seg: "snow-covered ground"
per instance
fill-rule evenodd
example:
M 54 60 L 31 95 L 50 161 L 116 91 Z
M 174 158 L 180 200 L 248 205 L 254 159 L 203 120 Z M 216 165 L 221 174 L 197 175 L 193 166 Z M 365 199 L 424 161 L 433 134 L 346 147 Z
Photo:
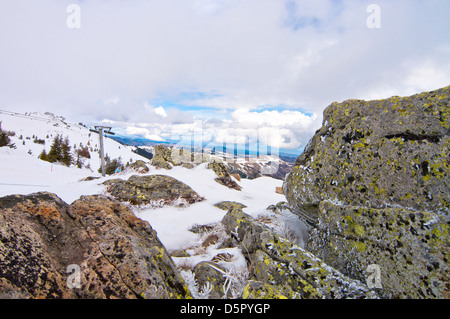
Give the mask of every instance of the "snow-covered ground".
M 106 179 L 117 178 L 128 179 L 134 172 L 126 172 L 104 177 L 97 172 L 100 162 L 97 153 L 91 152 L 90 169 L 84 168 L 79 169 L 73 165 L 68 167 L 39 160 L 38 156 L 44 147 L 48 153 L 54 136 L 58 134 L 69 138 L 70 145 L 91 145 L 94 149 L 98 143 L 98 135 L 89 131 L 85 126 L 70 124 L 60 118 L 46 114 L 34 114 L 30 117 L 22 117 L 0 114 L 2 129 L 16 132 L 11 139 L 17 148 L 0 147 L 0 196 L 15 194 L 28 194 L 41 191 L 53 192 L 69 204 L 83 195 L 106 194 L 106 187 L 102 184 Z M 271 213 L 265 209 L 270 205 L 286 200 L 284 196 L 276 193 L 276 187 L 282 187 L 282 181 L 267 177 L 250 180 L 235 181 L 242 187 L 241 191 L 230 189 L 214 181 L 217 176 L 212 170 L 206 168 L 207 164 L 202 164 L 192 169 L 177 166 L 170 170 L 158 169 L 148 164 L 150 171 L 146 174 L 159 174 L 171 176 L 193 188 L 205 201 L 185 207 L 141 208 L 131 207 L 138 217 L 149 222 L 157 232 L 160 239 L 168 250 L 179 250 L 188 248 L 200 243 L 201 236 L 188 230 L 194 225 L 205 225 L 219 222 L 227 212 L 213 206 L 220 201 L 237 201 L 247 206 L 244 211 L 254 217 Z M 128 159 L 149 161 L 134 153 L 128 148 L 111 139 L 105 139 L 105 152 L 113 158 L 121 157 L 125 163 Z M 45 141 L 45 145 L 33 143 L 33 135 Z M 88 176 L 99 177 L 91 181 L 81 181 Z M 48 118 L 48 120 L 36 120 L 35 117 Z
M 138 217 L 148 222 L 157 233 L 160 240 L 169 251 L 185 251 L 188 255 L 172 258 L 180 270 L 195 298 L 202 298 L 208 295 L 208 287 L 198 287 L 193 271 L 194 266 L 203 261 L 213 261 L 227 271 L 223 275 L 234 279 L 224 289 L 226 297 L 239 297 L 248 277 L 247 261 L 239 248 L 228 248 L 220 247 L 220 241 L 204 246 L 205 239 L 212 235 L 226 238 L 227 236 L 220 222 L 227 212 L 213 206 L 222 201 L 235 201 L 248 206 L 242 210 L 248 214 L 263 221 L 270 227 L 283 236 L 290 239 L 298 244 L 303 245 L 307 231 L 305 224 L 287 209 L 276 214 L 266 208 L 286 200 L 284 195 L 276 193 L 276 188 L 282 186 L 283 181 L 268 177 L 262 177 L 252 180 L 243 179 L 235 181 L 242 187 L 240 191 L 223 186 L 215 181 L 216 175 L 205 163 L 190 169 L 178 166 L 169 170 L 156 168 L 150 165 L 148 160 L 132 152 L 132 147 L 125 146 L 111 139 L 105 138 L 105 152 L 113 159 L 121 157 L 123 163 L 130 161 L 143 160 L 149 168 L 147 175 L 157 174 L 170 176 L 188 185 L 206 200 L 184 207 L 169 206 L 158 208 L 129 206 Z M 82 125 L 69 123 L 63 119 L 50 114 L 33 114 L 26 116 L 0 113 L 1 129 L 15 132 L 11 139 L 17 148 L 0 147 L 0 197 L 15 194 L 29 194 L 42 191 L 54 193 L 69 205 L 83 195 L 107 194 L 104 181 L 114 178 L 126 179 L 137 173 L 127 171 L 103 177 L 98 172 L 100 161 L 97 151 L 98 147 L 98 135 Z M 60 164 L 43 161 L 38 158 L 43 149 L 49 151 L 54 138 L 59 134 L 68 138 L 73 151 L 74 147 L 89 146 L 91 159 L 85 159 L 84 168 L 78 168 L 74 165 L 67 167 Z M 192 233 L 193 226 L 206 226 L 213 230 L 202 233 Z M 34 143 L 34 137 L 45 141 L 45 145 Z M 87 177 L 97 177 L 89 181 L 82 181 Z
M 54 115 L 50 113 L 31 113 L 27 115 L 0 112 L 1 129 L 15 132 L 15 136 L 10 138 L 15 145 L 17 150 L 37 158 L 44 148 L 48 154 L 55 137 L 60 134 L 63 139 L 67 137 L 73 153 L 75 145 L 78 150 L 82 147 L 88 147 L 91 157 L 90 159 L 82 158 L 85 166 L 89 166 L 92 171 L 96 173 L 100 166 L 100 161 L 98 153 L 99 143 L 99 135 L 91 131 L 83 125 L 70 123 L 63 118 Z M 132 152 L 133 147 L 123 145 L 105 136 L 104 143 L 105 154 L 114 159 L 121 157 L 122 163 L 127 163 L 131 159 L 134 161 L 139 159 L 147 162 L 147 159 Z M 34 143 L 34 139 L 44 140 L 45 144 Z

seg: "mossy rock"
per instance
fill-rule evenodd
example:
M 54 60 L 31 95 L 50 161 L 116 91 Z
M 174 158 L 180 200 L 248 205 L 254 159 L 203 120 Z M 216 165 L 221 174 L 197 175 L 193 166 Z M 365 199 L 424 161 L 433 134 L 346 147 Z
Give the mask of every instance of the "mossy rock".
M 290 205 L 297 211 L 303 211 L 315 218 L 318 210 L 312 209 L 324 200 L 328 200 L 349 205 L 361 205 L 376 208 L 383 208 L 396 205 L 416 209 L 450 214 L 450 156 L 450 117 L 450 86 L 438 90 L 401 98 L 395 97 L 389 99 L 372 101 L 350 100 L 330 105 L 324 112 L 324 119 L 322 128 L 318 130 L 305 149 L 304 153 L 296 160 L 294 167 L 287 177 L 283 186 L 283 191 Z
M 160 144 L 161 145 L 155 145 L 154 148 L 154 155 L 151 162 L 151 165 L 156 167 L 159 168 L 166 169 L 170 170 L 174 164 L 171 154 L 171 149 L 168 147 L 164 145 Z
M 233 236 L 252 265 L 254 275 L 250 279 L 274 286 L 283 295 L 290 298 L 311 298 L 315 299 L 330 298 L 374 298 L 378 296 L 361 282 L 348 278 L 338 271 L 327 265 L 321 260 L 302 248 L 277 235 L 267 227 L 257 222 L 250 216 L 238 209 L 232 209 L 224 216 L 222 223 L 227 231 Z
M 402 208 L 392 208 L 378 209 L 356 206 L 342 206 L 327 202 L 321 202 L 319 212 L 320 226 L 311 231 L 310 240 L 306 248 L 330 265 L 350 277 L 363 281 L 367 278 L 366 270 L 369 265 L 375 264 L 380 267 L 382 288 L 377 293 L 386 298 L 444 298 L 448 292 L 450 279 L 449 274 L 448 262 L 450 255 L 450 247 L 449 224 L 448 219 L 438 214 Z
M 242 296 L 243 299 L 291 299 L 286 296 L 274 286 L 263 282 L 251 280 L 245 287 Z
M 231 201 L 224 201 L 220 202 L 213 205 L 218 208 L 223 210 L 228 211 L 231 209 L 242 209 L 248 207 L 245 205 L 237 202 Z
M 212 170 L 216 173 L 217 177 L 215 180 L 216 182 L 229 188 L 234 189 L 240 191 L 242 188 L 234 181 L 229 172 L 227 167 L 223 162 L 217 161 L 212 161 L 208 164 L 207 168 Z
M 195 266 L 194 271 L 195 277 L 197 281 L 198 287 L 201 289 L 205 287 L 207 283 L 210 285 L 211 291 L 208 299 L 221 299 L 224 295 L 223 285 L 224 285 L 226 279 L 223 274 L 216 269 L 219 269 L 225 272 L 227 271 L 216 264 L 211 262 L 201 262 Z
M 179 181 L 172 177 L 163 175 L 151 175 L 145 176 L 133 175 L 126 181 L 120 179 L 116 180 L 108 181 L 108 192 L 119 200 L 129 202 L 134 205 L 152 205 L 157 207 L 161 207 L 165 205 L 176 205 L 183 206 L 204 200 L 204 198 L 200 196 L 191 188 L 187 185 Z

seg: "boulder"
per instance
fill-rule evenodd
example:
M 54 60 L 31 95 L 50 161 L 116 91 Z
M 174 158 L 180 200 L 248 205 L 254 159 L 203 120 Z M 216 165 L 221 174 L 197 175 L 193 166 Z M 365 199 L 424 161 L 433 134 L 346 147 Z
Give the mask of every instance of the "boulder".
M 161 168 L 170 170 L 175 166 L 181 166 L 189 169 L 193 168 L 197 165 L 202 163 L 209 162 L 210 157 L 205 154 L 201 153 L 194 153 L 185 148 L 181 148 L 169 147 L 162 144 L 154 145 L 154 155 L 152 159 L 151 164 L 157 168 Z
M 126 167 L 127 171 L 131 170 L 141 174 L 144 174 L 149 172 L 149 169 L 147 165 L 143 161 L 139 160 L 138 160 Z
M 449 225 L 445 218 L 439 214 L 402 208 L 389 208 L 379 209 L 357 206 L 341 206 L 325 201 L 320 203 L 319 210 L 319 225 L 311 231 L 307 249 L 347 276 L 363 281 L 368 277 L 367 269 L 371 265 L 378 265 L 380 271 L 381 287 L 377 290 L 379 295 L 385 298 L 403 299 L 412 298 L 444 298 L 450 282 L 448 262 L 450 257 L 449 240 Z
M 238 209 L 242 209 L 248 207 L 245 205 L 237 202 L 231 201 L 224 201 L 214 204 L 214 206 L 220 209 L 227 211 L 231 209 L 237 208 Z
M 172 177 L 163 175 L 149 175 L 143 176 L 133 175 L 126 181 L 119 179 L 110 180 L 104 183 L 108 186 L 107 191 L 118 200 L 129 202 L 134 205 L 150 205 L 160 207 L 167 205 L 177 205 L 182 206 L 205 200 L 187 185 L 179 181 Z
M 344 274 L 354 279 L 363 280 L 367 275 L 367 266 L 374 265 L 380 268 L 382 288 L 377 289 L 378 294 L 385 298 L 444 298 L 449 296 L 448 258 L 449 254 L 450 170 L 450 86 L 431 92 L 426 92 L 408 97 L 393 97 L 388 99 L 372 101 L 352 100 L 331 104 L 324 112 L 323 127 L 317 131 L 287 176 L 283 185 L 283 191 L 292 210 L 303 218 L 313 227 L 307 249 Z
M 234 181 L 229 172 L 227 166 L 223 163 L 222 162 L 213 160 L 208 164 L 207 168 L 212 170 L 216 173 L 217 177 L 215 181 L 222 185 L 226 186 L 226 187 L 240 191 L 242 188 Z
M 104 196 L 84 196 L 70 205 L 65 203 L 55 195 L 50 193 L 37 193 L 28 195 L 14 195 L 0 198 L 0 297 L 5 298 L 167 298 L 190 298 L 190 293 L 169 255 L 148 223 L 137 218 L 130 209 L 118 202 Z
M 427 92 L 404 98 L 394 97 L 389 99 L 372 101 L 350 100 L 340 103 L 333 103 L 324 112 L 324 120 L 322 128 L 318 130 L 305 149 L 304 153 L 296 160 L 294 168 L 287 176 L 282 189 L 290 205 L 296 210 L 306 211 L 311 217 L 316 218 L 318 204 L 323 200 L 330 200 L 338 203 L 360 205 L 376 208 L 399 206 L 423 210 L 440 211 L 449 215 L 450 209 L 450 185 L 449 181 L 450 159 L 450 86 L 433 92 Z
M 273 292 L 261 294 L 265 296 L 277 295 L 288 298 L 320 299 L 325 298 L 377 298 L 377 295 L 364 284 L 357 280 L 351 279 L 329 266 L 309 252 L 285 239 L 280 237 L 267 227 L 257 222 L 250 216 L 238 209 L 232 209 L 224 216 L 222 223 L 227 231 L 234 237 L 237 243 L 250 262 L 253 274 L 250 280 L 262 282 L 265 290 Z M 248 297 L 255 287 L 247 286 L 243 295 Z M 266 285 L 270 285 L 272 289 L 268 290 Z
M 209 285 L 210 288 L 209 299 L 221 299 L 224 295 L 223 285 L 224 285 L 226 279 L 221 271 L 216 270 L 219 269 L 225 272 L 225 270 L 216 264 L 211 262 L 201 262 L 195 266 L 194 270 L 195 278 L 197 282 L 199 289 L 205 289 Z
M 171 153 L 172 155 L 171 149 L 164 145 L 160 144 L 154 146 L 154 155 L 150 164 L 158 168 L 169 169 L 171 169 L 174 164 Z

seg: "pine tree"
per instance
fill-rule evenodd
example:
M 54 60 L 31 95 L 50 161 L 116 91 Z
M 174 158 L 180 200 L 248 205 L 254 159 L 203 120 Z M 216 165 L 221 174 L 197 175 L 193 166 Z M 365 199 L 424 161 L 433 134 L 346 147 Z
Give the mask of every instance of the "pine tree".
M 48 161 L 48 156 L 45 150 L 45 148 L 44 148 L 38 157 L 40 159 L 46 161 Z
M 70 152 L 71 148 L 70 146 L 68 137 L 66 137 L 64 141 L 61 145 L 62 154 L 61 161 L 64 165 L 69 166 L 73 163 L 73 159 L 71 154 Z
M 57 135 L 54 139 L 49 153 L 45 155 L 41 153 L 41 155 L 44 155 L 44 159 L 46 156 L 46 160 L 52 163 L 56 162 L 60 162 L 66 166 L 70 166 L 73 162 L 73 158 L 70 152 L 71 148 L 69 144 L 69 140 L 67 136 L 63 142 L 62 135 Z
M 62 150 L 61 146 L 62 142 L 62 138 L 60 135 L 56 135 L 54 139 L 49 152 L 47 156 L 47 161 L 53 163 L 61 159 L 62 157 Z

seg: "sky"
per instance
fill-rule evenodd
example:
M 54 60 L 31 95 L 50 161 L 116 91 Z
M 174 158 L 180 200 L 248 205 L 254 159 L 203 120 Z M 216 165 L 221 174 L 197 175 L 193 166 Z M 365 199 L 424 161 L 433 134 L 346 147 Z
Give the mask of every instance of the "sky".
M 300 152 L 321 125 L 323 110 L 334 101 L 340 102 L 349 99 L 380 99 L 396 95 L 405 96 L 450 85 L 450 0 L 148 0 L 0 0 L 0 110 L 20 112 L 49 112 L 66 117 L 71 122 L 82 122 L 88 125 L 110 125 L 117 134 L 146 138 L 155 141 L 189 140 L 198 135 L 208 145 L 228 143 L 247 144 L 254 148 L 257 142 L 294 153 Z

